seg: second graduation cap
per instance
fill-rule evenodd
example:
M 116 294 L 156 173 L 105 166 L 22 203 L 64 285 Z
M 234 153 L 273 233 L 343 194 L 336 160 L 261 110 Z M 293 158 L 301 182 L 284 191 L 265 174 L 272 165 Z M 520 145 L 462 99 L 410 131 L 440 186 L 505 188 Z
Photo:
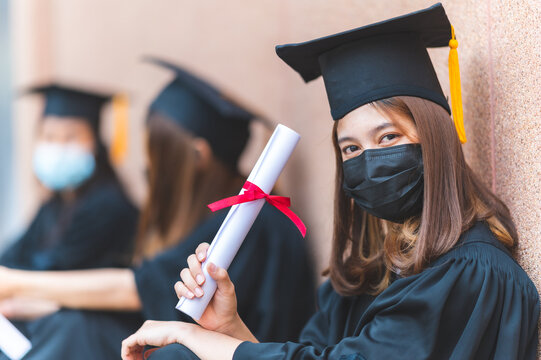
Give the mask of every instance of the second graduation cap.
M 24 91 L 28 94 L 39 94 L 44 96 L 45 100 L 45 104 L 42 116 L 56 116 L 60 118 L 73 117 L 80 118 L 90 124 L 93 129 L 99 130 L 100 122 L 100 115 L 102 108 L 107 102 L 111 100 L 112 95 L 104 94 L 58 84 L 52 84 L 44 86 L 37 86 Z
M 213 150 L 215 156 L 231 167 L 236 168 L 238 160 L 250 136 L 249 122 L 257 116 L 232 100 L 219 90 L 204 80 L 187 71 L 179 66 L 167 61 L 152 57 L 147 57 L 143 60 L 173 71 L 175 75 L 174 79 L 160 92 L 150 106 L 150 110 L 159 112 L 169 117 L 184 129 L 199 137 L 206 138 Z
M 439 83 L 426 48 L 454 45 L 455 58 L 457 45 L 452 28 L 442 5 L 438 3 L 428 8 L 405 15 L 340 33 L 301 43 L 280 45 L 275 48 L 278 56 L 297 72 L 307 82 L 322 76 L 324 81 L 333 119 L 338 120 L 354 109 L 371 102 L 395 96 L 414 96 L 430 100 L 438 104 L 451 113 L 449 105 Z M 455 65 L 450 63 L 451 80 L 451 87 L 458 87 L 458 91 L 452 89 L 453 115 L 461 141 L 464 142 L 460 93 L 460 81 L 458 77 L 458 60 Z

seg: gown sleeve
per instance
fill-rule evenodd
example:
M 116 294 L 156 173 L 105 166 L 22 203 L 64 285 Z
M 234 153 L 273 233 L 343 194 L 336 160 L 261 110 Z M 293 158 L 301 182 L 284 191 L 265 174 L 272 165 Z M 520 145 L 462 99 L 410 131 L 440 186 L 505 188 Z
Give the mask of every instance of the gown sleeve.
M 471 243 L 456 250 L 443 261 L 417 275 L 397 280 L 374 300 L 361 317 L 353 335 L 344 337 L 337 343 L 322 348 L 321 343 L 326 329 L 323 314 L 316 315 L 311 322 L 315 329 L 306 343 L 243 343 L 236 349 L 234 360 L 255 359 L 269 360 L 274 359 L 331 359 L 352 360 L 387 359 L 535 359 L 537 343 L 537 320 L 539 316 L 539 299 L 535 286 L 519 266 L 506 254 L 491 245 Z M 336 309 L 325 315 L 330 318 Z M 330 295 L 327 301 L 333 301 Z
M 321 351 L 326 347 L 328 340 L 328 335 L 329 327 L 331 323 L 329 317 L 332 310 L 332 305 L 339 297 L 333 290 L 330 281 L 327 281 L 322 284 L 318 291 L 317 298 L 317 311 L 309 320 L 304 327 L 300 335 L 299 342 L 306 346 L 312 346 Z

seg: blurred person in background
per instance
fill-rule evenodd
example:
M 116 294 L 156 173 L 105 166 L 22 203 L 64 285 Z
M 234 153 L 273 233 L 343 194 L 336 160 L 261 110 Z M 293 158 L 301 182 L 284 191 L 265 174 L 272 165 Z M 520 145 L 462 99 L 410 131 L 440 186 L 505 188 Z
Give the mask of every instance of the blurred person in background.
M 189 317 L 174 309 L 178 299 L 173 288 L 186 259 L 202 241 L 211 241 L 227 214 L 227 209 L 212 214 L 206 204 L 237 193 L 246 180 L 239 174 L 237 163 L 250 136 L 250 123 L 256 116 L 201 79 L 170 63 L 150 58 L 153 64 L 174 73 L 175 77 L 158 95 L 150 106 L 146 124 L 149 191 L 139 224 L 133 268 L 70 272 L 32 272 L 0 268 L 0 297 L 23 296 L 50 301 L 61 307 L 88 311 L 69 311 L 69 326 L 49 325 L 50 331 L 57 331 L 53 336 L 42 329 L 26 359 L 50 358 L 63 359 L 117 359 L 120 355 L 121 340 L 135 331 L 140 324 L 129 328 L 112 317 L 90 310 L 141 311 L 146 319 L 176 320 L 191 321 Z M 314 276 L 305 243 L 296 227 L 274 207 L 266 203 L 229 269 L 237 290 L 239 313 L 259 337 L 268 341 L 287 341 L 296 339 L 304 323 L 314 311 Z M 196 358 L 189 350 L 185 349 L 184 358 Z M 201 289 L 197 287 L 191 297 L 201 297 Z
M 29 93 L 43 95 L 45 102 L 32 162 L 35 176 L 44 187 L 49 190 L 50 195 L 41 206 L 24 235 L 0 256 L 0 265 L 14 269 L 35 270 L 71 270 L 107 267 L 124 267 L 129 265 L 133 254 L 138 212 L 126 195 L 110 163 L 107 150 L 100 138 L 100 113 L 104 104 L 109 101 L 111 97 L 84 90 L 54 84 L 48 86 L 32 88 Z M 57 309 L 57 305 L 20 298 L 12 298 L 0 301 L 0 309 L 8 313 L 16 308 L 19 318 L 33 318 Z
M 459 102 L 458 61 L 453 62 L 458 44 L 442 4 L 430 8 L 356 29 L 301 43 L 277 46 L 277 54 L 307 81 L 323 76 L 334 122 L 332 134 L 336 165 L 334 228 L 327 281 L 320 287 L 318 298 L 319 309 L 303 329 L 299 342 L 261 342 L 236 313 L 235 290 L 224 269 L 207 263 L 208 274 L 217 281 L 218 291 L 197 325 L 177 322 L 148 321 L 140 330 L 123 342 L 123 360 L 143 359 L 144 345 L 165 346 L 151 353 L 149 360 L 180 360 L 186 345 L 204 360 L 224 360 L 422 359 L 537 359 L 539 296 L 534 284 L 514 258 L 518 237 L 509 209 L 479 178 L 466 162 L 461 143 L 466 141 Z M 453 114 L 439 83 L 426 48 L 451 46 L 450 63 Z M 203 275 L 200 262 L 190 266 L 177 289 L 179 297 L 189 296 L 196 278 Z M 197 259 L 205 260 L 208 244 L 197 248 Z

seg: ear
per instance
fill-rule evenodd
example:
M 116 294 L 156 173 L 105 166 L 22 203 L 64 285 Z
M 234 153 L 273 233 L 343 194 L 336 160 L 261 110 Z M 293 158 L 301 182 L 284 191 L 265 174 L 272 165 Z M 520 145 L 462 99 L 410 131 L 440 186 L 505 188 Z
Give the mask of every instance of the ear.
M 201 137 L 193 138 L 193 146 L 197 154 L 198 160 L 198 165 L 197 165 L 199 169 L 206 169 L 212 162 L 213 157 L 214 157 L 212 149 L 208 141 Z

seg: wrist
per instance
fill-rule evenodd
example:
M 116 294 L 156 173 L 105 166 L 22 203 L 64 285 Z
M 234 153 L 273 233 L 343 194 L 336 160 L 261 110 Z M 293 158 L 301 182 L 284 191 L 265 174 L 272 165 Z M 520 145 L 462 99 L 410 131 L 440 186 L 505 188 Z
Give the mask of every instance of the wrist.
M 236 336 L 241 328 L 243 323 L 238 313 L 235 313 L 235 314 L 232 319 L 220 327 L 215 330 L 216 331 L 229 336 L 234 337 L 238 337 Z
M 190 338 L 191 337 L 197 336 L 196 332 L 200 327 L 194 324 L 182 322 L 175 322 L 177 329 L 175 332 L 174 338 L 172 342 L 175 342 L 182 345 L 186 345 Z
M 7 298 L 15 296 L 17 292 L 17 287 L 19 286 L 17 278 L 17 270 L 13 270 L 8 268 L 2 268 L 0 277 L 2 278 L 2 283 L 1 290 L 2 295 L 0 298 Z
M 31 283 L 28 282 L 32 280 L 32 275 L 37 275 L 36 273 L 28 275 L 29 271 L 25 270 L 9 269 L 8 278 L 9 276 L 9 288 L 12 296 L 24 296 L 33 290 Z

